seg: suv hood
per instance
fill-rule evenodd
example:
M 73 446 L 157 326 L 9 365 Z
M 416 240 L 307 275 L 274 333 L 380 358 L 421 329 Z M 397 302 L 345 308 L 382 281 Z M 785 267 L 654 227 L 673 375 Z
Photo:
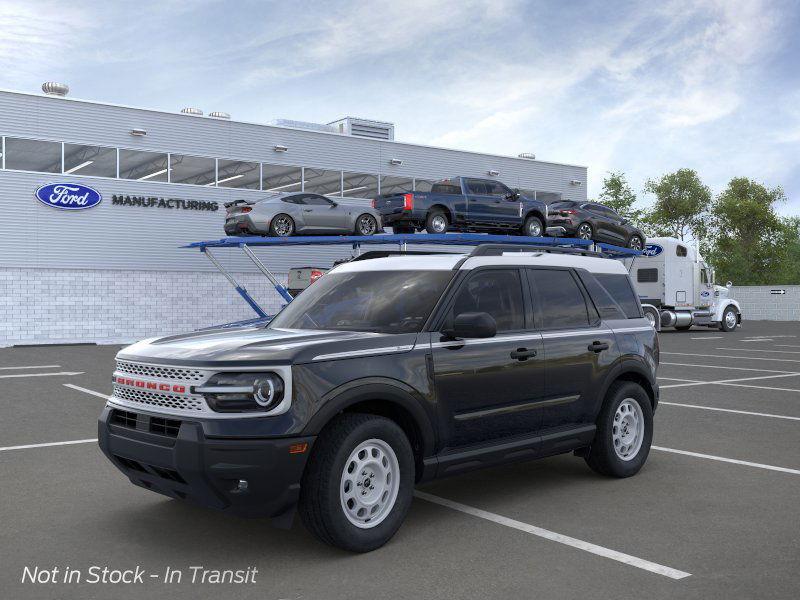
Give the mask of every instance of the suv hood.
M 197 366 L 259 365 L 268 362 L 272 364 L 290 364 L 310 361 L 320 355 L 351 350 L 367 349 L 388 344 L 387 338 L 407 337 L 364 332 L 275 329 L 249 326 L 233 329 L 211 329 L 184 334 L 144 340 L 122 349 L 117 355 L 117 359 L 163 364 Z

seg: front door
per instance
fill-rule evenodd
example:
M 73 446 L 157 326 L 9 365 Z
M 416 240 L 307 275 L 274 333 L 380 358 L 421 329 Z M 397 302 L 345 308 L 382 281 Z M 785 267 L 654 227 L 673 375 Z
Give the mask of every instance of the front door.
M 457 315 L 466 312 L 487 312 L 497 322 L 497 334 L 494 338 L 454 340 L 438 333 L 432 335 L 432 351 L 435 389 L 444 445 L 453 448 L 493 441 L 500 438 L 533 433 L 538 430 L 541 417 L 536 405 L 544 393 L 544 375 L 541 336 L 527 327 L 531 323 L 526 314 L 521 270 L 489 268 L 472 271 L 454 293 L 448 306 L 440 330 L 448 330 Z
M 313 231 L 328 232 L 341 232 L 349 230 L 347 210 L 339 204 L 323 196 L 314 194 L 309 194 L 305 199 L 305 204 L 302 209 L 305 221 L 309 232 Z
M 596 310 L 571 269 L 527 269 L 537 322 L 542 331 L 546 369 L 544 406 L 542 410 L 542 431 L 568 429 L 593 422 L 599 409 L 599 390 L 609 369 L 616 358 L 618 350 L 613 332 L 603 326 Z

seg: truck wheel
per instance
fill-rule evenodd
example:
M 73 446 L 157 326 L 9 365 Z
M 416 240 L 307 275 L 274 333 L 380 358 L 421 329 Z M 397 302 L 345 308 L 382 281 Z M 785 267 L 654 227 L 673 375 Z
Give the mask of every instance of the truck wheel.
M 357 218 L 354 231 L 355 235 L 368 236 L 376 234 L 378 229 L 377 221 L 374 216 L 364 213 Z
M 644 389 L 636 383 L 628 381 L 616 381 L 609 389 L 597 420 L 596 436 L 585 457 L 588 466 L 596 472 L 603 475 L 622 478 L 635 475 L 644 464 L 649 453 L 653 431 L 653 415 L 650 399 Z
M 522 230 L 522 235 L 532 237 L 541 237 L 544 233 L 544 226 L 541 219 L 535 216 L 529 216 L 525 221 Z
M 732 332 L 737 328 L 738 324 L 737 313 L 733 308 L 729 306 L 724 310 L 722 320 L 719 326 L 719 329 L 725 332 Z
M 281 237 L 289 237 L 295 232 L 295 225 L 293 220 L 290 216 L 281 213 L 272 218 L 269 229 L 270 236 Z
M 593 239 L 594 233 L 592 226 L 588 223 L 584 222 L 579 225 L 576 232 L 576 236 L 580 239 L 589 240 Z
M 344 413 L 331 422 L 318 437 L 301 483 L 299 513 L 306 527 L 320 540 L 331 545 L 354 552 L 367 552 L 383 546 L 396 532 L 404 520 L 411 504 L 414 482 L 414 458 L 408 438 L 397 424 L 385 417 L 356 413 Z
M 425 227 L 427 232 L 433 234 L 441 234 L 446 233 L 449 223 L 448 218 L 444 212 L 440 210 L 433 210 L 428 213 Z

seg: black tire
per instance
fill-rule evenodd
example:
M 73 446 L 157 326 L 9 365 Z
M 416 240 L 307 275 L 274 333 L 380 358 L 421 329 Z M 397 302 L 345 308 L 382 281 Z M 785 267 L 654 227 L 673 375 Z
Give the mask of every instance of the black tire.
M 411 234 L 415 233 L 415 227 L 410 224 L 396 224 L 391 227 L 394 234 Z
M 541 237 L 545 235 L 545 228 L 543 222 L 539 217 L 531 215 L 532 216 L 527 217 L 521 231 L 521 235 L 531 237 Z
M 612 477 L 624 478 L 634 475 L 642 468 L 648 456 L 652 440 L 653 430 L 653 413 L 650 398 L 643 388 L 636 383 L 628 381 L 616 381 L 609 389 L 597 420 L 596 436 L 585 457 L 585 461 L 591 469 L 600 474 Z M 641 410 L 641 417 L 644 428 L 640 448 L 626 461 L 615 452 L 614 425 L 621 422 L 615 420 L 617 410 L 622 403 L 633 399 Z
M 719 325 L 719 329 L 724 332 L 732 332 L 737 328 L 738 324 L 738 319 L 736 310 L 732 307 L 728 306 L 723 313 L 722 320 Z M 732 325 L 728 325 L 728 316 L 731 312 L 734 316 Z
M 627 244 L 628 248 L 639 250 L 644 250 L 644 240 L 638 235 L 632 235 L 629 239 Z
M 276 237 L 289 237 L 293 235 L 295 231 L 295 224 L 293 220 L 290 216 L 283 213 L 281 213 L 272 218 L 269 229 L 269 235 Z M 280 224 L 286 222 L 289 227 L 288 231 L 284 231 Z
M 344 413 L 335 418 L 322 432 L 317 440 L 302 479 L 298 510 L 303 522 L 313 535 L 323 542 L 342 549 L 354 552 L 368 552 L 383 546 L 396 532 L 404 521 L 411 503 L 415 478 L 415 461 L 409 441 L 402 429 L 394 422 L 384 417 L 358 413 Z M 397 497 L 386 516 L 376 525 L 369 528 L 361 528 L 353 524 L 345 514 L 340 494 L 343 474 L 350 455 L 361 442 L 376 439 L 390 446 L 396 456 L 400 471 Z
M 428 233 L 435 234 L 441 234 L 446 233 L 449 223 L 449 219 L 445 213 L 445 212 L 439 209 L 430 210 L 427 216 L 425 228 Z M 441 227 L 442 219 L 444 223 L 443 230 Z
M 584 223 L 580 223 L 576 230 L 575 236 L 580 239 L 594 240 L 594 230 L 591 224 L 587 222 L 582 222 Z M 588 238 L 585 232 L 588 231 Z
M 354 230 L 354 234 L 358 236 L 370 236 L 378 233 L 378 223 L 374 216 L 367 213 L 365 213 L 358 216 L 355 222 Z M 367 233 L 362 223 L 362 221 L 369 221 L 371 227 Z

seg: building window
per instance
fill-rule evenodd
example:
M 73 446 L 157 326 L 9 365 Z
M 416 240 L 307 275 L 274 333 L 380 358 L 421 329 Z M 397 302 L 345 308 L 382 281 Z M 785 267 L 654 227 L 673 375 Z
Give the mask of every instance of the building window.
M 414 191 L 425 192 L 430 192 L 433 186 L 436 181 L 427 179 L 414 179 Z
M 5 142 L 5 169 L 35 171 L 49 173 L 62 173 L 62 143 L 6 137 Z
M 170 154 L 170 183 L 176 183 L 211 186 L 215 184 L 216 168 L 216 160 L 212 158 L 189 156 L 190 155 Z
M 124 179 L 139 180 L 143 180 L 155 182 L 168 182 L 168 158 L 167 154 L 154 152 L 120 149 L 119 154 L 119 177 Z
M 252 189 L 258 190 L 260 186 L 260 167 L 259 163 L 228 160 L 219 159 L 218 164 L 218 173 L 217 186 L 222 187 Z
M 262 190 L 273 192 L 298 192 L 302 190 L 302 170 L 300 167 L 266 164 L 262 164 Z
M 116 148 L 70 144 L 66 143 L 64 147 L 64 174 L 70 174 L 116 178 L 117 174 L 117 152 Z
M 388 176 L 389 175 L 380 177 L 380 194 L 399 194 L 413 191 L 413 179 L 404 177 Z
M 324 195 L 341 196 L 341 171 L 337 171 L 309 168 L 307 166 L 304 170 L 304 191 Z
M 343 172 L 343 187 L 342 196 L 352 198 L 375 198 L 378 194 L 378 177 L 375 175 L 354 173 L 350 172 Z

